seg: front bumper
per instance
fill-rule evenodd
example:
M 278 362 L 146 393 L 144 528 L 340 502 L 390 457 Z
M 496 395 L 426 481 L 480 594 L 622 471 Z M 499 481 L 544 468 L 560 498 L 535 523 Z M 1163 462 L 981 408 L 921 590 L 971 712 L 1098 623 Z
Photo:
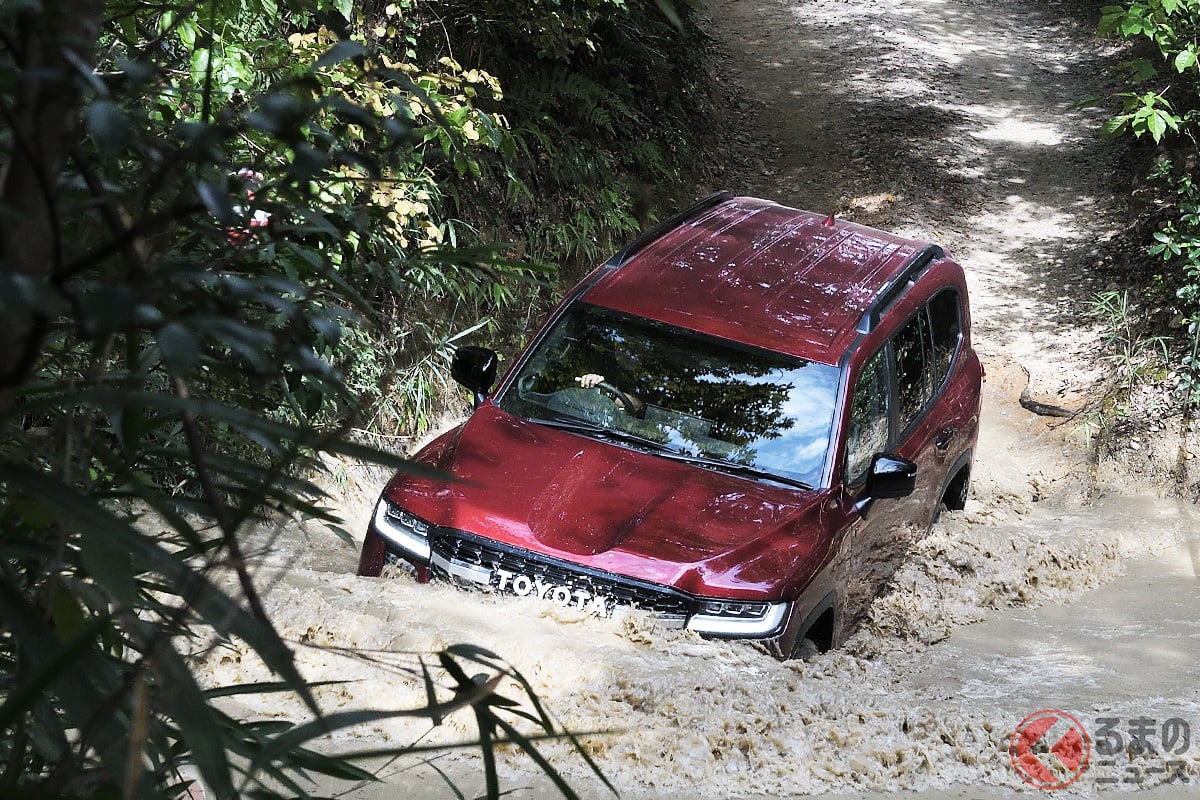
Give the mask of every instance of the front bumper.
M 735 639 L 767 639 L 779 635 L 787 619 L 790 603 L 693 596 L 670 587 L 646 582 L 503 544 L 468 532 L 434 526 L 383 499 L 376 507 L 360 561 L 359 575 L 380 575 L 384 564 L 406 562 L 420 581 L 434 577 L 466 586 L 514 596 L 532 597 L 606 617 L 619 605 L 651 611 L 664 626 L 690 629 L 707 636 Z

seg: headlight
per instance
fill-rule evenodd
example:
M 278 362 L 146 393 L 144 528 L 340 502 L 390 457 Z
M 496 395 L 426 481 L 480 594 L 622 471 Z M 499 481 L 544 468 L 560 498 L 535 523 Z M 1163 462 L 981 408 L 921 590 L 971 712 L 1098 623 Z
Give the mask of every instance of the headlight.
M 731 637 L 761 638 L 775 634 L 779 631 L 786 617 L 788 604 L 784 602 L 764 602 L 721 600 L 701 600 L 700 610 L 689 619 L 687 627 L 700 633 Z
M 373 524 L 377 533 L 389 543 L 415 559 L 425 563 L 429 562 L 431 551 L 427 536 L 430 524 L 405 510 L 381 498 L 375 510 Z

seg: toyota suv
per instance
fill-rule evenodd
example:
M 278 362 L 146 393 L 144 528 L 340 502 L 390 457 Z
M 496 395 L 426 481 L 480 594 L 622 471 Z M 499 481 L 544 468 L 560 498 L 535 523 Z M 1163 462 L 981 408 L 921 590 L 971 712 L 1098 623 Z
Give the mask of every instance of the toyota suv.
M 477 345 L 457 349 L 451 374 L 475 396 L 474 414 L 418 452 L 415 460 L 434 471 L 397 474 L 382 492 L 363 544 L 358 574 L 374 577 L 399 567 L 423 581 L 442 580 L 606 616 L 621 605 L 646 609 L 668 626 L 685 627 L 708 637 L 757 639 L 779 659 L 839 646 L 895 570 L 912 541 L 926 532 L 943 508 L 961 509 L 966 501 L 980 407 L 981 365 L 972 347 L 964 270 L 938 246 L 761 200 L 722 193 L 706 198 L 642 235 L 576 286 L 497 384 L 497 354 Z

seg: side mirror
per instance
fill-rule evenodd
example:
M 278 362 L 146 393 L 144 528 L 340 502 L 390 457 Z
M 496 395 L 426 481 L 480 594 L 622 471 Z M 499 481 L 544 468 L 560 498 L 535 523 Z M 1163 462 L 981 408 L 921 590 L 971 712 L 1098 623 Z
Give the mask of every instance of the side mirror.
M 876 499 L 889 499 L 906 497 L 914 491 L 918 465 L 909 460 L 885 454 L 877 454 L 873 461 L 866 488 L 867 494 Z
M 475 406 L 478 407 L 492 388 L 496 379 L 498 359 L 496 352 L 488 348 L 473 346 L 464 346 L 456 349 L 451 362 L 451 375 L 453 379 L 473 393 Z
M 892 499 L 906 497 L 914 492 L 917 466 L 913 461 L 881 453 L 874 457 L 861 498 L 855 505 L 856 510 L 865 517 L 873 503 L 879 499 Z

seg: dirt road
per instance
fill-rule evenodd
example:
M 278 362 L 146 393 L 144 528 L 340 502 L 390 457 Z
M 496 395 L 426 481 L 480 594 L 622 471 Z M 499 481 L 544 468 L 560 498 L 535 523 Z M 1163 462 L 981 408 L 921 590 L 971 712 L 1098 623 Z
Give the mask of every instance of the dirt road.
M 1108 245 L 1124 218 L 1110 150 L 1094 137 L 1100 116 L 1071 107 L 1093 92 L 1103 49 L 1068 5 L 1045 0 L 711 0 L 714 34 L 745 94 L 725 123 L 758 128 L 730 139 L 756 149 L 750 185 L 732 188 L 944 243 L 968 269 L 978 347 L 989 369 L 983 431 L 970 507 L 945 518 L 915 550 L 864 628 L 843 651 L 783 665 L 745 644 L 704 641 L 633 616 L 616 622 L 511 607 L 516 601 L 354 577 L 355 548 L 330 545 L 323 534 L 283 530 L 284 546 L 263 539 L 265 569 L 280 571 L 267 600 L 281 629 L 300 642 L 303 667 L 313 679 L 351 678 L 356 682 L 320 690 L 329 710 L 383 703 L 420 705 L 423 685 L 405 672 L 333 653 L 329 647 L 422 653 L 457 642 L 474 642 L 511 658 L 566 727 L 620 733 L 589 739 L 589 751 L 626 797 L 710 798 L 916 791 L 932 797 L 1006 797 L 1026 788 L 1007 754 L 1014 728 L 1030 713 L 1049 708 L 1071 712 L 1093 739 L 1092 761 L 1067 794 L 1144 787 L 1167 798 L 1200 781 L 1200 541 L 1195 507 L 1156 496 L 1117 462 L 1092 463 L 1080 422 L 1033 415 L 1017 403 L 1022 391 L 1067 409 L 1080 406 L 1105 370 L 1083 303 L 1099 287 L 1093 268 L 1115 257 Z M 386 786 L 357 789 L 354 797 L 453 796 L 430 767 L 388 765 Z M 464 719 L 433 729 L 396 721 L 334 747 L 359 747 L 465 738 L 471 729 Z M 266 677 L 244 653 L 230 650 L 211 666 L 214 682 Z M 510 759 L 502 776 L 524 796 L 552 796 L 525 760 Z M 589 796 L 605 795 L 578 758 L 550 744 L 551 759 Z M 458 754 L 438 761 L 470 793 L 480 790 L 477 762 Z M 267 704 L 243 708 L 249 715 L 290 716 L 299 710 Z M 1045 753 L 1033 754 L 1062 773 L 1071 765 Z

